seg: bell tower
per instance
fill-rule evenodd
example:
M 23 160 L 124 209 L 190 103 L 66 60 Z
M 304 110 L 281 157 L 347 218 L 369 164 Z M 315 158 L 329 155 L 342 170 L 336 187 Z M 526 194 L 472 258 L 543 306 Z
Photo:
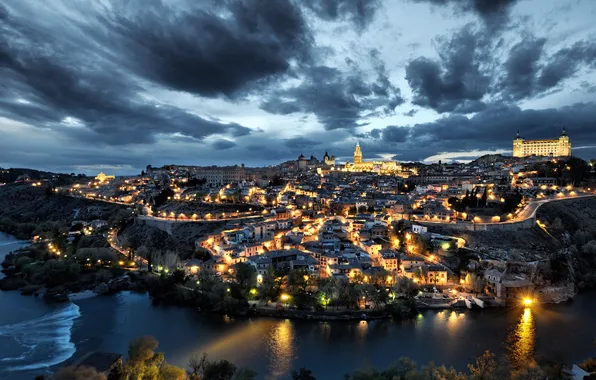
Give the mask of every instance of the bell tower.
M 518 129 L 516 137 L 513 141 L 513 157 L 524 157 L 523 146 L 524 139 L 520 136 L 520 133 Z
M 362 153 L 360 147 L 359 142 L 357 142 L 354 153 L 354 165 L 358 165 L 362 163 Z
M 559 136 L 558 149 L 558 156 L 571 156 L 571 144 L 565 128 L 564 128 L 560 137 Z

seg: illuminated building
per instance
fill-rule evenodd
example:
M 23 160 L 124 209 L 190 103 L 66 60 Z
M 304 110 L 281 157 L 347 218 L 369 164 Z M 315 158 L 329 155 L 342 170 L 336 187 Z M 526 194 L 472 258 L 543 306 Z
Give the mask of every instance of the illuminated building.
M 359 143 L 357 143 L 354 153 L 353 157 L 353 163 L 349 163 L 349 162 L 345 164 L 345 170 L 351 172 L 374 172 L 386 174 L 393 173 L 402 173 L 402 166 L 395 161 L 363 161 L 363 155 Z
M 330 166 L 334 166 L 335 164 L 335 156 L 329 156 L 327 152 L 326 152 L 324 157 L 323 160 L 326 165 Z
M 115 176 L 111 175 L 107 175 L 102 172 L 100 172 L 95 178 L 97 181 L 101 183 L 116 179 L 115 178 Z
M 534 155 L 539 156 L 551 156 L 556 157 L 567 156 L 571 156 L 571 144 L 568 136 L 564 128 L 561 135 L 558 139 L 546 140 L 527 140 L 520 136 L 519 130 L 516 137 L 513 141 L 513 157 L 525 157 Z

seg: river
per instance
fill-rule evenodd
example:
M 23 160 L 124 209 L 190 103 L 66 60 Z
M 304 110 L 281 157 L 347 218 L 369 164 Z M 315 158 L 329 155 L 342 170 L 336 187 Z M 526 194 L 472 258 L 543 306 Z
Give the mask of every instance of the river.
M 100 296 L 71 303 L 50 305 L 34 297 L 21 296 L 18 292 L 0 292 L 0 379 L 11 380 L 27 378 L 47 372 L 47 367 L 75 359 L 93 350 L 101 350 L 126 354 L 128 342 L 141 335 L 151 334 L 157 338 L 168 362 L 185 367 L 191 354 L 206 352 L 214 359 L 225 358 L 240 366 L 251 368 L 259 373 L 259 379 L 287 379 L 291 370 L 307 366 L 318 379 L 342 379 L 345 373 L 367 365 L 385 367 L 401 356 L 407 356 L 422 364 L 431 361 L 452 365 L 463 372 L 468 364 L 486 348 L 498 354 L 510 353 L 520 360 L 535 355 L 559 355 L 567 361 L 576 363 L 596 354 L 593 342 L 596 337 L 596 293 L 583 294 L 568 304 L 530 309 L 517 308 L 485 310 L 470 312 L 424 311 L 413 320 L 402 322 L 381 321 L 361 322 L 322 322 L 263 319 L 233 319 L 217 316 L 207 316 L 187 308 L 153 306 L 148 296 L 126 292 L 111 296 Z M 0 257 L 22 244 L 6 235 L 0 235 Z

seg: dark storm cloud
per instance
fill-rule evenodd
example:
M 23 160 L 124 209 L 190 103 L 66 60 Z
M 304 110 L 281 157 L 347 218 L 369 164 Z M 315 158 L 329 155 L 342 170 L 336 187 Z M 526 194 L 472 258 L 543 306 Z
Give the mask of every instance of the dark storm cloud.
M 284 145 L 289 148 L 294 150 L 299 149 L 308 149 L 321 144 L 321 142 L 308 139 L 304 137 L 298 136 L 292 138 L 284 140 Z
M 590 142 L 596 141 L 596 120 L 593 116 L 596 111 L 596 103 L 578 103 L 573 105 L 556 109 L 530 110 L 523 110 L 516 106 L 508 105 L 494 105 L 470 118 L 460 115 L 452 115 L 442 118 L 430 123 L 418 124 L 412 129 L 411 136 L 414 140 L 426 140 L 460 142 L 468 141 L 476 143 L 494 144 L 496 146 L 509 146 L 511 140 L 519 129 L 526 138 L 554 138 L 559 136 L 564 127 L 575 141 Z
M 440 61 L 436 61 L 423 57 L 416 58 L 408 63 L 406 69 L 406 78 L 414 94 L 413 103 L 425 107 L 431 108 L 440 113 L 455 111 L 465 113 L 478 111 L 484 107 L 482 99 L 489 89 L 490 77 L 483 71 L 482 62 L 487 54 L 487 46 L 480 33 L 475 33 L 472 28 L 468 26 L 457 33 L 449 40 L 442 43 L 439 48 Z
M 52 36 L 45 33 L 44 26 L 29 22 L 27 18 L 6 11 L 5 22 L 0 25 L 0 68 L 3 80 L 0 90 L 0 116 L 58 130 L 67 130 L 69 134 L 89 142 L 106 142 L 111 144 L 148 143 L 154 142 L 157 134 L 176 134 L 199 139 L 215 134 L 228 134 L 232 136 L 243 136 L 250 133 L 250 129 L 235 123 L 223 123 L 215 119 L 207 119 L 173 106 L 160 104 L 140 98 L 138 94 L 142 90 L 130 76 L 94 52 L 85 50 L 85 46 L 81 46 L 79 51 L 70 50 L 68 45 L 71 35 Z M 73 121 L 69 127 L 63 124 L 64 119 Z M 64 34 L 70 29 L 64 27 Z
M 335 68 L 321 66 L 305 67 L 298 74 L 303 81 L 300 85 L 286 89 L 272 91 L 261 104 L 261 108 L 271 113 L 282 114 L 287 114 L 299 112 L 313 113 L 324 126 L 326 130 L 344 129 L 353 130 L 357 127 L 365 124 L 362 120 L 366 114 L 375 112 L 392 113 L 394 109 L 404 101 L 398 88 L 389 81 L 385 65 L 380 61 L 377 50 L 372 50 L 369 55 L 377 78 L 372 82 L 366 82 L 365 76 L 357 65 L 352 60 L 346 60 L 350 69 L 346 74 Z
M 512 47 L 505 65 L 506 71 L 497 86 L 498 90 L 502 91 L 503 99 L 518 100 L 531 97 L 553 89 L 558 89 L 564 80 L 573 76 L 581 67 L 589 67 L 596 68 L 596 43 L 585 41 L 580 41 L 567 48 L 560 49 L 549 57 L 545 57 L 544 48 L 547 39 L 528 38 Z
M 237 146 L 238 145 L 234 142 L 229 140 L 224 139 L 220 139 L 215 141 L 210 145 L 213 147 L 218 150 L 225 150 L 230 149 Z
M 524 34 L 521 40 L 506 50 L 502 40 L 495 40 L 490 37 L 490 32 L 483 28 L 477 29 L 468 24 L 450 38 L 437 39 L 438 61 L 422 56 L 409 61 L 406 67 L 406 79 L 413 92 L 412 103 L 442 113 L 451 112 L 465 114 L 479 112 L 487 107 L 487 102 L 514 102 L 532 98 L 561 89 L 565 80 L 571 78 L 583 68 L 596 69 L 596 43 L 589 41 L 578 41 L 570 47 L 560 49 L 551 54 L 546 52 L 547 39 Z M 500 62 L 499 51 L 503 51 L 504 61 Z
M 382 130 L 382 139 L 387 142 L 397 142 L 402 143 L 406 141 L 408 136 L 410 132 L 410 128 L 406 127 L 391 126 L 387 126 L 386 128 Z
M 411 127 L 389 126 L 377 132 L 374 138 L 371 133 L 361 137 L 370 138 L 370 142 L 362 144 L 369 152 L 396 152 L 396 159 L 412 161 L 422 160 L 439 152 L 462 152 L 474 150 L 511 149 L 511 142 L 519 128 L 524 137 L 532 139 L 544 139 L 557 138 L 565 127 L 575 146 L 596 144 L 596 119 L 592 116 L 596 114 L 596 103 L 579 103 L 559 109 L 524 110 L 512 105 L 493 105 L 469 118 L 460 114 L 452 114 L 428 123 L 417 124 Z M 592 152 L 586 151 L 588 155 Z
M 347 20 L 353 23 L 361 32 L 372 21 L 377 11 L 381 4 L 380 0 L 304 0 L 304 5 L 312 10 L 316 15 L 325 20 Z
M 423 3 L 428 3 L 441 6 L 455 6 L 454 10 L 459 13 L 464 12 L 471 12 L 478 15 L 484 22 L 488 26 L 492 29 L 499 28 L 508 22 L 509 18 L 509 13 L 513 5 L 519 1 L 517 0 L 459 0 L 455 1 L 445 0 L 413 0 L 414 2 Z
M 229 96 L 276 75 L 286 73 L 292 60 L 309 62 L 312 37 L 300 9 L 290 0 L 223 1 L 211 9 L 201 9 L 201 2 L 188 2 L 188 9 L 176 11 L 161 1 L 153 0 L 150 7 L 132 8 L 127 2 L 110 21 L 114 30 L 124 39 L 128 57 L 138 68 L 138 72 L 151 80 L 173 89 L 185 91 L 210 97 L 222 94 Z
M 514 46 L 511 50 L 508 58 L 505 64 L 505 75 L 500 86 L 503 90 L 505 97 L 514 100 L 522 99 L 530 96 L 534 93 L 536 74 L 539 69 L 539 61 L 543 53 L 543 50 L 546 39 L 542 38 L 537 39 L 536 38 L 525 39 Z

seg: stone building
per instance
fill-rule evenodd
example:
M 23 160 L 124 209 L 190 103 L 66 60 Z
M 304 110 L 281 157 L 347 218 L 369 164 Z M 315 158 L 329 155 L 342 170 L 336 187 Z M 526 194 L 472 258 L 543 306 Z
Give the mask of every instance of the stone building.
M 570 140 L 564 128 L 561 135 L 558 139 L 544 140 L 527 140 L 520 136 L 519 130 L 516 137 L 513 141 L 513 157 L 525 157 L 534 155 L 539 156 L 549 156 L 556 157 L 571 156 L 571 145 Z
M 394 161 L 364 161 L 362 151 L 360 146 L 358 142 L 355 148 L 353 159 L 353 163 L 346 163 L 345 170 L 351 172 L 374 172 L 386 174 L 398 174 L 402 172 L 401 165 Z

